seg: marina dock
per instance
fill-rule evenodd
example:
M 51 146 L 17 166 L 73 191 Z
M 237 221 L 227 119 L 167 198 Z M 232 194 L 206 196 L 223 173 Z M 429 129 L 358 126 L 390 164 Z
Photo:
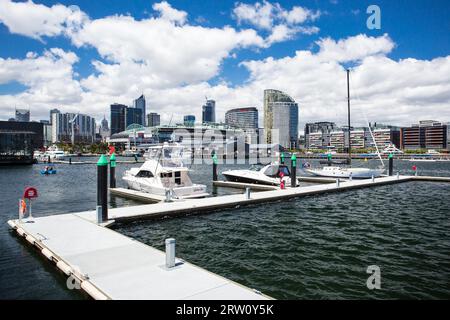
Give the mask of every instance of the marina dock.
M 201 213 L 313 195 L 413 181 L 435 181 L 450 182 L 450 178 L 440 177 L 406 176 L 396 175 L 371 179 L 338 181 L 332 183 L 221 196 L 198 199 L 189 199 L 170 202 L 161 201 L 155 204 L 149 204 L 130 207 L 112 208 L 108 209 L 108 220 L 98 224 L 96 211 L 62 214 L 34 218 L 32 223 L 27 220 L 8 220 L 10 227 L 23 237 L 70 278 L 80 284 L 80 287 L 94 299 L 258 299 L 271 299 L 256 290 L 248 288 L 177 258 L 175 267 L 167 268 L 165 264 L 166 254 L 156 249 L 122 235 L 106 227 L 116 222 L 159 218 Z M 116 188 L 109 191 L 113 194 L 132 193 L 134 198 L 141 201 L 149 200 L 148 196 L 140 192 Z
M 270 298 L 257 291 L 243 286 L 177 258 L 176 265 L 171 268 L 166 268 L 165 263 L 166 255 L 162 252 L 111 230 L 93 223 L 76 214 L 61 214 L 50 216 L 35 218 L 33 224 L 26 220 L 21 223 L 16 220 L 7 222 L 16 232 L 39 250 L 41 254 L 54 263 L 58 269 L 70 277 L 68 283 L 75 287 L 76 283 L 88 294 L 93 298 L 101 300 L 112 299 L 163 299 L 168 300 L 205 299 L 266 300 Z

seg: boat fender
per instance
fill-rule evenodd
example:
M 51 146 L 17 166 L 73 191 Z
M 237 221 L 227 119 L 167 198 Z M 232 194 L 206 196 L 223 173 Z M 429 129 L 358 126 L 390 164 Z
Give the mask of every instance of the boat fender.
M 93 298 L 96 300 L 108 300 L 109 298 L 92 284 L 90 281 L 83 281 L 81 284 L 81 288 Z
M 16 228 L 18 229 L 16 230 L 19 235 L 23 236 L 25 233 L 25 232 L 22 228 L 18 227 L 20 228 Z
M 43 248 L 41 252 L 45 257 L 52 261 L 53 259 L 53 253 L 49 250 L 47 248 Z
M 67 275 L 70 276 L 72 273 L 72 268 L 63 261 L 58 261 L 57 263 L 57 267 L 63 272 Z
M 35 244 L 36 240 L 32 235 L 28 234 L 26 236 L 26 240 L 33 245 Z
M 7 222 L 9 226 L 13 229 L 17 228 L 16 227 L 16 224 L 11 220 L 10 220 Z

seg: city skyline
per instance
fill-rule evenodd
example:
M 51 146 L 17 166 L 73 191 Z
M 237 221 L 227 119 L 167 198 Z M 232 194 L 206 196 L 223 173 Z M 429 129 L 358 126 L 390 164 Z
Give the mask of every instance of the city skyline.
M 263 90 L 271 88 L 288 93 L 300 106 L 299 132 L 306 122 L 325 120 L 345 123 L 345 68 L 352 67 L 352 124 L 364 125 L 365 120 L 406 125 L 417 120 L 428 118 L 447 122 L 450 118 L 450 62 L 448 37 L 449 23 L 445 16 L 446 3 L 417 1 L 414 7 L 383 1 L 378 2 L 383 16 L 381 30 L 369 30 L 366 26 L 368 0 L 350 4 L 342 1 L 312 1 L 206 2 L 203 6 L 178 1 L 158 2 L 136 1 L 134 5 L 114 1 L 107 7 L 80 1 L 62 1 L 60 5 L 52 1 L 16 2 L 0 0 L 0 39 L 13 46 L 3 47 L 0 54 L 0 119 L 6 120 L 12 117 L 10 112 L 14 107 L 31 109 L 32 120 L 40 120 L 53 108 L 62 108 L 70 112 L 90 113 L 100 122 L 112 101 L 126 105 L 144 93 L 149 106 L 147 112 L 161 113 L 161 123 L 168 123 L 173 113 L 175 122 L 182 122 L 184 114 L 192 114 L 201 119 L 201 106 L 206 95 L 216 101 L 217 121 L 224 121 L 225 112 L 229 109 L 256 106 L 260 115 L 259 123 L 263 123 Z M 150 46 L 139 39 L 153 36 Z M 427 16 L 433 16 L 433 25 L 426 24 Z M 125 40 L 124 45 L 110 45 Z M 126 32 L 128 39 L 119 41 Z M 179 50 L 178 43 L 183 43 L 183 50 Z M 408 9 L 408 15 L 399 15 Z M 172 41 L 167 40 L 169 34 L 173 37 Z

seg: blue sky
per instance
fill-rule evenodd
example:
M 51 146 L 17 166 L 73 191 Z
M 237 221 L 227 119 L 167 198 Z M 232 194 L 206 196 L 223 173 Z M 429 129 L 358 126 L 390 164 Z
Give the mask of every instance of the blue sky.
M 268 3 L 281 8 L 282 12 L 288 12 L 295 7 L 300 7 L 312 13 L 319 12 L 318 18 L 311 18 L 289 27 L 315 27 L 318 31 L 310 33 L 297 32 L 281 40 L 265 45 L 242 45 L 237 42 L 218 49 L 217 70 L 204 70 L 199 74 L 188 74 L 180 81 L 172 79 L 172 71 L 162 75 L 153 67 L 146 72 L 167 83 L 163 86 L 141 83 L 135 89 L 112 85 L 108 92 L 111 96 L 109 103 L 119 100 L 131 103 L 132 92 L 142 91 L 149 95 L 168 95 L 163 99 L 149 100 L 156 110 L 163 113 L 163 119 L 171 117 L 165 107 L 178 87 L 190 92 L 189 88 L 201 87 L 205 91 L 198 96 L 210 95 L 217 100 L 223 95 L 229 96 L 236 92 L 251 90 L 259 82 L 251 77 L 252 71 L 243 62 L 253 61 L 258 65 L 252 74 L 259 74 L 272 63 L 282 63 L 285 57 L 296 58 L 296 51 L 307 51 L 317 56 L 322 47 L 316 42 L 328 38 L 336 42 L 361 35 L 374 41 L 385 36 L 394 44 L 391 48 L 365 53 L 361 57 L 329 61 L 344 68 L 348 65 L 360 67 L 364 64 L 364 59 L 372 55 L 381 55 L 397 63 L 404 59 L 412 58 L 424 63 L 442 57 L 448 57 L 450 50 L 450 2 L 445 0 L 389 1 L 308 0 L 302 1 L 280 1 L 259 2 L 261 6 Z M 75 36 L 64 35 L 64 30 L 56 35 L 43 34 L 37 40 L 38 25 L 24 31 L 20 18 L 6 11 L 0 14 L 0 56 L 3 60 L 16 59 L 22 65 L 28 52 L 33 52 L 39 57 L 51 48 L 58 48 L 75 54 L 77 59 L 66 64 L 71 67 L 69 82 L 77 88 L 69 94 L 75 95 L 76 89 L 83 95 L 82 99 L 67 100 L 56 97 L 41 97 L 47 89 L 26 78 L 0 77 L 0 119 L 6 119 L 12 116 L 14 106 L 4 104 L 13 103 L 21 107 L 28 105 L 36 118 L 45 118 L 46 112 L 54 107 L 73 109 L 77 108 L 83 112 L 93 112 L 98 119 L 108 110 L 108 98 L 104 92 L 100 93 L 100 84 L 83 81 L 90 76 L 104 76 L 103 81 L 112 75 L 100 70 L 92 62 L 97 61 L 110 65 L 126 66 L 124 57 L 110 58 L 114 50 L 100 52 L 105 44 L 98 42 L 86 33 L 80 44 L 75 44 Z M 288 24 L 284 20 L 274 21 L 270 28 L 263 28 L 250 20 L 240 19 L 233 12 L 239 5 L 246 4 L 254 7 L 257 1 L 196 1 L 175 0 L 167 2 L 171 8 L 187 14 L 187 21 L 173 23 L 185 29 L 192 26 L 222 30 L 228 26 L 236 32 L 253 29 L 260 38 L 267 39 L 278 24 Z M 40 4 L 48 8 L 59 4 L 65 7 L 76 5 L 88 18 L 90 23 L 110 16 L 121 15 L 130 16 L 136 21 L 162 17 L 162 12 L 151 7 L 157 2 L 139 0 L 129 1 L 112 0 L 86 1 L 37 1 L 24 13 L 24 18 Z M 370 30 L 366 27 L 367 7 L 373 3 L 381 8 L 381 30 Z M 316 112 L 317 106 L 310 102 L 315 97 L 305 98 L 305 119 L 332 117 L 337 113 Z M 259 106 L 262 96 L 262 90 L 254 101 L 250 98 L 235 101 L 227 100 L 226 106 L 218 104 L 221 111 L 247 103 Z M 444 77 L 439 78 L 443 87 L 436 94 L 439 105 L 435 110 L 441 110 L 448 102 Z M 425 96 L 417 101 L 409 102 L 401 108 L 411 107 L 413 113 L 421 116 L 417 106 L 432 98 Z M 184 97 L 174 96 L 173 100 L 186 106 L 180 106 L 180 110 L 193 109 L 203 101 L 187 105 L 185 100 L 193 96 Z M 407 121 L 404 116 L 383 117 L 379 121 Z M 296 92 L 293 88 L 291 95 L 302 103 L 302 92 Z M 269 82 L 270 75 L 262 74 L 261 85 Z M 153 55 L 148 57 L 148 64 L 158 64 Z M 376 109 L 381 106 L 367 105 L 368 113 Z M 386 97 L 384 106 L 389 101 L 400 97 Z M 31 67 L 32 72 L 41 72 L 40 67 Z M 199 115 L 199 110 L 185 111 Z M 155 42 L 155 46 L 162 46 L 165 42 Z M 428 87 L 430 83 L 413 85 Z M 88 103 L 96 106 L 89 111 Z M 82 28 L 87 28 L 88 22 L 83 22 Z M 116 46 L 127 46 L 119 41 Z M 412 70 L 411 74 L 417 75 L 418 70 Z M 399 69 L 404 70 L 404 66 L 397 65 Z M 214 44 L 214 39 L 204 39 L 210 41 Z M 47 77 L 43 76 L 42 81 L 46 81 Z M 286 77 L 286 82 L 293 81 Z M 96 34 L 100 38 L 104 34 Z M 1 0 L 5 3 L 11 0 Z M 283 90 L 291 89 L 287 86 Z

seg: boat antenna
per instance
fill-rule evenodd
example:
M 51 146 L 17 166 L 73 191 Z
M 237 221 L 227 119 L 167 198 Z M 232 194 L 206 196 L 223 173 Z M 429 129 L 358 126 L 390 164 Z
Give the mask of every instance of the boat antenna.
M 346 70 L 347 74 L 347 93 L 348 111 L 348 162 L 350 166 L 351 164 L 351 129 L 350 125 L 351 121 L 350 112 L 350 87 L 349 78 L 350 70 L 348 69 Z

